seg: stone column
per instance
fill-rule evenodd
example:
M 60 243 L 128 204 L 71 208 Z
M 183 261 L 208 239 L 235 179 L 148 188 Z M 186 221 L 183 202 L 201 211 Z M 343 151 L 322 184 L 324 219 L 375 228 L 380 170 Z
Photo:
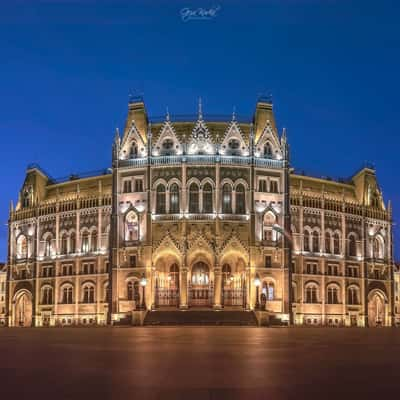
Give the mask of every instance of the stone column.
M 187 309 L 188 307 L 188 301 L 187 280 L 187 273 L 188 271 L 186 266 L 183 266 L 180 270 L 179 274 L 180 284 L 180 306 L 178 306 L 182 309 Z
M 222 281 L 221 268 L 217 264 L 214 269 L 214 303 L 213 308 L 218 309 L 222 308 L 221 307 L 221 289 Z

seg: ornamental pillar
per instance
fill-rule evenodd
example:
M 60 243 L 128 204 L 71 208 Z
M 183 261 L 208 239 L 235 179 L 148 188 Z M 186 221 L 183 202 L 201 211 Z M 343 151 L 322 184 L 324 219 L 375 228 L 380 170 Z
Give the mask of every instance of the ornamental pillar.
M 213 308 L 218 309 L 222 308 L 221 307 L 221 298 L 222 280 L 221 269 L 220 267 L 216 265 L 214 269 L 214 303 Z
M 188 307 L 188 301 L 187 280 L 187 275 L 188 271 L 186 266 L 184 266 L 180 269 L 179 273 L 180 287 L 179 285 L 180 290 L 180 294 L 179 299 L 180 297 L 180 303 L 179 307 L 182 309 L 187 309 Z

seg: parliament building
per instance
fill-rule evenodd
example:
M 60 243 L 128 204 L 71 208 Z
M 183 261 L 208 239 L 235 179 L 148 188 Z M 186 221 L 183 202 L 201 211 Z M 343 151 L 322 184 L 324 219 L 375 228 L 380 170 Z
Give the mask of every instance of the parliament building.
M 39 326 L 142 324 L 148 316 L 171 311 L 207 310 L 211 312 L 234 310 L 254 314 L 261 325 L 279 324 L 323 326 L 393 326 L 396 321 L 391 205 L 385 203 L 373 167 L 363 167 L 348 179 L 337 180 L 297 173 L 290 165 L 288 140 L 285 131 L 278 132 L 271 102 L 267 99 L 258 99 L 253 118 L 242 119 L 235 115 L 225 118 L 203 115 L 201 102 L 196 116 L 187 117 L 166 115 L 162 120 L 148 117 L 143 99 L 135 98 L 129 102 L 127 120 L 121 136 L 117 130 L 112 147 L 112 163 L 110 168 L 97 174 L 75 175 L 57 181 L 37 165 L 29 165 L 15 206 L 10 206 L 5 312 L 4 323 L 9 326 Z

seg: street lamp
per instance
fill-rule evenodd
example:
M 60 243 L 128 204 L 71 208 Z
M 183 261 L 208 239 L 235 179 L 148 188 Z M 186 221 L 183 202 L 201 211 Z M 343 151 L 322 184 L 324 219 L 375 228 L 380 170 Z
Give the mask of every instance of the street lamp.
M 254 280 L 254 284 L 256 287 L 256 299 L 255 308 L 258 310 L 260 308 L 259 297 L 259 287 L 261 283 L 260 279 L 257 276 Z
M 140 285 L 142 286 L 142 300 L 141 309 L 144 310 L 146 309 L 145 296 L 145 288 L 147 284 L 147 280 L 143 274 L 142 277 L 140 281 Z

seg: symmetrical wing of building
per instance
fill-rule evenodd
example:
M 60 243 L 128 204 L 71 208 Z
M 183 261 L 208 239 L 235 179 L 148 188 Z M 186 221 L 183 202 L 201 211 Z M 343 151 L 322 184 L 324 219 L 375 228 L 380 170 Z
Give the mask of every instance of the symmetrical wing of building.
M 141 99 L 129 103 L 127 121 L 122 137 L 117 132 L 113 144 L 111 169 L 91 176 L 74 176 L 57 182 L 37 166 L 29 166 L 15 209 L 11 207 L 9 219 L 9 248 L 6 315 L 9 326 L 123 323 L 133 318 L 138 309 L 184 309 L 198 307 L 256 310 L 271 321 L 299 324 L 372 326 L 393 324 L 395 316 L 392 247 L 392 216 L 390 204 L 386 207 L 373 168 L 364 167 L 349 179 L 340 181 L 297 174 L 290 168 L 286 132 L 278 133 L 270 101 L 258 101 L 253 119 L 246 121 L 236 117 L 225 119 L 203 116 L 201 106 L 195 118 L 173 118 L 167 115 L 163 121 L 150 120 Z

